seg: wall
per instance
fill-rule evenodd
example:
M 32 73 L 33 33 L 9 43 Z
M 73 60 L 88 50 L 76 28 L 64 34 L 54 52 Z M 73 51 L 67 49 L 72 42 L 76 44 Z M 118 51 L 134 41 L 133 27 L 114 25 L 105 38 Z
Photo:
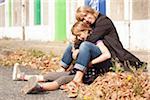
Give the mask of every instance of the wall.
M 107 10 L 106 11 L 107 16 L 108 16 L 111 18 L 115 25 L 117 29 L 120 39 L 122 42 L 125 48 L 127 48 L 133 50 L 138 50 L 142 49 L 146 50 L 150 50 L 150 45 L 147 44 L 150 43 L 150 40 L 148 39 L 150 31 L 150 28 L 148 28 L 150 24 L 150 0 L 118 0 L 108 0 L 106 3 Z
M 25 39 L 26 40 L 32 40 L 49 41 L 53 41 L 55 40 L 60 41 L 69 40 L 71 34 L 70 30 L 72 26 L 75 21 L 75 12 L 78 7 L 84 5 L 85 0 L 5 0 L 5 2 L 1 3 L 0 4 L 0 38 L 7 37 L 14 38 L 23 39 L 23 28 L 22 28 L 24 25 Z M 128 48 L 132 50 L 140 50 L 138 49 L 150 50 L 150 45 L 147 44 L 150 43 L 149 36 L 150 38 L 150 27 L 149 29 L 150 23 L 150 0 L 105 0 L 106 6 L 106 15 L 111 18 L 114 23 L 116 27 L 121 40 L 125 48 Z M 38 13 L 40 17 L 39 24 L 35 23 L 35 19 L 36 13 L 35 8 L 36 1 L 40 1 L 40 13 Z M 23 4 L 24 1 L 25 6 L 26 7 L 22 8 Z M 26 11 L 23 13 L 21 12 Z M 104 0 L 99 0 L 102 1 Z

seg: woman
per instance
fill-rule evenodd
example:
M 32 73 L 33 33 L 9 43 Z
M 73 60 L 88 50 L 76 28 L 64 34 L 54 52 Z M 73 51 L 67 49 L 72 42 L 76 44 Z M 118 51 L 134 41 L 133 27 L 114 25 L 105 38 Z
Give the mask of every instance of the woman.
M 129 64 L 136 67 L 137 68 L 142 67 L 143 63 L 136 57 L 125 49 L 124 49 L 122 44 L 120 40 L 116 29 L 113 23 L 108 17 L 103 15 L 90 7 L 84 6 L 83 7 L 79 7 L 76 12 L 76 17 L 77 21 L 82 21 L 88 24 L 92 27 L 92 34 L 87 40 L 91 42 L 95 42 L 99 40 L 100 39 L 102 39 L 104 43 L 107 47 L 111 53 L 112 57 L 112 58 L 116 59 L 117 57 L 122 64 L 123 64 L 129 61 Z
M 13 76 L 13 80 L 29 80 L 29 81 L 24 87 L 22 91 L 26 94 L 27 93 L 33 93 L 41 91 L 53 90 L 57 89 L 62 85 L 68 83 L 66 86 L 65 89 L 68 88 L 70 87 L 68 86 L 74 86 L 76 89 L 78 85 L 78 84 L 82 83 L 82 80 L 85 73 L 86 73 L 87 67 L 90 63 L 90 65 L 95 65 L 98 63 L 100 63 L 110 58 L 111 56 L 110 52 L 108 50 L 102 41 L 98 41 L 95 46 L 95 44 L 85 41 L 88 36 L 90 35 L 91 31 L 91 30 L 90 26 L 82 22 L 76 22 L 73 27 L 72 30 L 73 35 L 74 35 L 79 39 L 86 42 L 81 43 L 80 48 L 79 46 L 79 51 L 78 55 L 76 59 L 76 64 L 75 62 L 74 69 L 70 72 L 72 73 L 66 72 L 62 72 L 50 73 L 46 75 L 29 75 L 21 74 L 18 69 L 18 65 L 15 65 L 14 67 Z M 71 60 L 72 60 L 73 56 L 71 55 L 74 53 L 70 53 L 70 55 L 66 56 L 66 61 Z M 46 81 L 49 80 L 53 80 L 52 82 L 40 83 L 37 82 L 40 81 Z M 110 65 L 111 67 L 111 63 L 109 63 L 109 66 L 105 65 L 106 67 L 106 69 L 108 72 Z M 72 90 L 68 90 L 71 91 L 68 93 L 72 93 Z M 65 64 L 68 66 L 65 62 L 62 63 Z M 86 78 L 87 77 L 83 78 L 86 79 Z M 68 68 L 67 66 L 66 69 Z M 64 54 L 66 54 L 65 52 Z M 108 62 L 110 62 L 109 60 Z M 98 76 L 97 74 L 96 76 Z M 71 82 L 69 83 L 67 82 Z M 84 83 L 84 80 L 83 81 Z

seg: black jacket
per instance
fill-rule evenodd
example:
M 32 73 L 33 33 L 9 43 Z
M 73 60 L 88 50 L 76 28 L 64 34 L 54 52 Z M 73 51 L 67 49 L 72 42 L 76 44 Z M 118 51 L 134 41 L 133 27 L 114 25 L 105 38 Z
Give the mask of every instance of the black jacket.
M 102 39 L 104 43 L 107 47 L 111 53 L 112 57 L 113 58 L 117 58 L 122 62 L 127 61 L 127 59 L 130 63 L 130 64 L 135 66 L 141 64 L 142 62 L 136 57 L 128 51 L 125 49 L 124 49 L 122 44 L 120 40 L 116 29 L 114 25 L 110 19 L 106 16 L 99 14 L 95 22 L 91 27 L 92 27 L 93 31 L 90 37 L 88 37 L 87 41 L 93 42 L 94 43 L 99 40 Z

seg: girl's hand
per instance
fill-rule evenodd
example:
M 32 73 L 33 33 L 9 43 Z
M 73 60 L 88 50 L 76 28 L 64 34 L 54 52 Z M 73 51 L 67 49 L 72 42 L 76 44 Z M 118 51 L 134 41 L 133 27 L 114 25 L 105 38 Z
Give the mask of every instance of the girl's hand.
M 70 37 L 70 41 L 73 45 L 74 44 L 76 40 L 76 36 L 72 35 Z
M 90 68 L 94 67 L 93 66 L 91 62 L 88 64 L 89 69 Z
M 73 51 L 72 56 L 74 60 L 77 59 L 78 53 L 79 53 L 79 49 L 72 49 L 72 53 Z

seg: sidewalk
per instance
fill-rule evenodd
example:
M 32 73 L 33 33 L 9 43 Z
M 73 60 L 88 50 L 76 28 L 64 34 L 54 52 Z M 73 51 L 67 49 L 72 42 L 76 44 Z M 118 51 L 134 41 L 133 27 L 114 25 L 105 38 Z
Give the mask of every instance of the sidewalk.
M 21 48 L 28 49 L 36 49 L 41 50 L 47 53 L 50 53 L 52 51 L 54 54 L 58 55 L 62 55 L 64 51 L 67 46 L 67 43 L 63 42 L 46 42 L 34 41 L 30 41 L 14 40 L 0 40 L 0 51 L 7 50 L 13 50 Z M 140 51 L 129 51 L 131 52 L 141 60 L 144 61 L 148 62 L 148 69 L 150 74 L 150 51 L 138 50 Z
M 67 43 L 61 42 L 48 42 L 34 41 L 30 41 L 14 40 L 0 40 L 0 51 L 3 50 L 13 50 L 22 48 L 25 49 L 37 49 L 43 51 L 47 53 L 51 53 L 49 52 L 51 51 L 57 55 L 61 55 L 65 49 L 67 45 Z

